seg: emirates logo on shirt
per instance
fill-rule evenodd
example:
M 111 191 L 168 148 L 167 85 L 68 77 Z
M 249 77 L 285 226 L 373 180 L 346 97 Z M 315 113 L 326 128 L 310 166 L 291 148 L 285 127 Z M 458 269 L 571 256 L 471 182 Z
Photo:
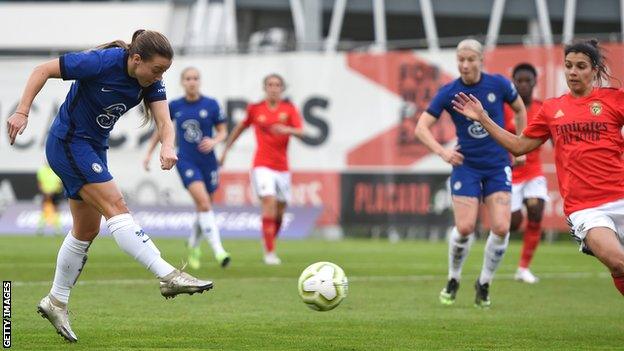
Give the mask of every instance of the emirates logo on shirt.
M 599 142 L 601 139 L 601 135 L 605 134 L 608 130 L 608 124 L 605 122 L 600 122 L 596 121 L 594 122 L 573 122 L 559 125 L 555 125 L 556 136 L 561 138 L 564 144 L 570 144 L 576 142 Z
M 601 114 L 602 110 L 602 105 L 598 102 L 593 102 L 590 106 L 590 111 L 594 116 L 598 116 Z

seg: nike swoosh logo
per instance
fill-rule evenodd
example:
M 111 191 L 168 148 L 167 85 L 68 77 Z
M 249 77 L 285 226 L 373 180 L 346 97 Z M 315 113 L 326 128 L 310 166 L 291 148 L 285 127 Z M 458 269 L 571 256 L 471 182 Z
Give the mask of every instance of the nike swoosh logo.
M 148 239 L 141 241 L 144 243 L 145 243 L 151 239 L 149 237 Z
M 101 91 L 104 92 L 112 92 L 115 91 L 111 89 L 101 88 Z

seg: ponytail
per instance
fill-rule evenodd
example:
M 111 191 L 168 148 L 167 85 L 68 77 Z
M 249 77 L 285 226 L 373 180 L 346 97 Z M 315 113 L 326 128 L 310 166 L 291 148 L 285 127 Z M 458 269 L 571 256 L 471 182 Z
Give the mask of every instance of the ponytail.
M 148 61 L 155 56 L 160 56 L 170 60 L 173 59 L 174 53 L 170 43 L 164 35 L 158 32 L 148 30 L 141 29 L 134 31 L 130 45 L 122 40 L 117 40 L 97 46 L 96 49 L 106 49 L 118 47 L 125 49 L 130 57 L 137 53 L 143 61 Z M 149 107 L 149 105 L 143 98 L 143 105 L 145 113 L 142 124 L 143 126 L 150 122 L 152 118 Z
M 596 39 L 589 39 L 591 40 L 578 41 L 565 47 L 565 57 L 570 53 L 581 53 L 587 56 L 591 62 L 592 68 L 596 69 L 597 73 L 595 79 L 600 87 L 603 85 L 603 80 L 607 83 L 613 79 L 619 81 L 610 74 L 603 52 L 604 50 Z

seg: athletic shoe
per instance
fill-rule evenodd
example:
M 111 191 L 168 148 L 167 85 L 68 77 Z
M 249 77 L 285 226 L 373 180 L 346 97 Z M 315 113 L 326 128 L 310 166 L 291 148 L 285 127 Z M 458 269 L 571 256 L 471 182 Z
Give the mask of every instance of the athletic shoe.
M 166 298 L 173 298 L 179 294 L 183 293 L 192 295 L 195 293 L 202 293 L 213 288 L 213 281 L 208 281 L 200 280 L 192 276 L 185 272 L 176 269 L 176 270 L 161 279 L 160 286 L 161 294 Z
M 222 252 L 222 253 L 216 255 L 216 259 L 222 268 L 226 268 L 229 264 L 231 260 L 231 258 L 230 254 L 226 252 Z
M 440 302 L 444 305 L 450 305 L 454 304 L 457 292 L 459 288 L 459 283 L 456 279 L 452 278 L 447 283 L 446 287 L 441 290 L 439 297 Z
M 47 295 L 37 304 L 37 310 L 39 314 L 53 325 L 59 335 L 60 335 L 69 342 L 77 342 L 78 338 L 72 330 L 69 321 L 67 307 L 60 307 L 61 303 L 56 300 L 54 304 L 52 300 L 54 298 Z
M 189 267 L 195 270 L 199 269 L 201 265 L 200 259 L 201 257 L 201 248 L 198 246 L 193 248 L 189 248 L 188 263 Z
M 281 263 L 281 261 L 279 257 L 273 252 L 268 252 L 270 253 L 265 253 L 264 258 L 264 263 L 268 265 L 280 265 Z
M 475 288 L 476 292 L 475 299 L 475 306 L 485 308 L 490 307 L 491 303 L 489 296 L 489 283 L 481 284 L 483 285 L 480 284 L 478 278 L 475 284 Z
M 519 267 L 516 272 L 514 278 L 514 279 L 525 283 L 532 284 L 539 282 L 539 278 L 534 275 L 528 268 L 521 268 Z

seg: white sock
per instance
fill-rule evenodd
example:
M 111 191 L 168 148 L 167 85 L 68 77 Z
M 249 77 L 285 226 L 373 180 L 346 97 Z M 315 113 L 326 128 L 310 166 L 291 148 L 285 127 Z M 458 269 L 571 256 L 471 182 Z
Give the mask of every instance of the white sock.
M 70 230 L 65 238 L 58 252 L 56 267 L 53 284 L 49 294 L 64 304 L 68 303 L 71 288 L 74 286 L 87 260 L 87 252 L 91 242 L 89 241 L 81 241 L 75 238 Z
M 491 282 L 496 271 L 501 262 L 508 245 L 509 239 L 509 232 L 503 237 L 496 235 L 490 231 L 485 247 L 483 265 L 479 278 L 479 282 L 481 285 Z
M 225 252 L 221 242 L 219 229 L 216 224 L 216 219 L 212 210 L 205 212 L 199 212 L 198 215 L 199 225 L 201 229 L 203 235 L 207 240 L 212 248 L 215 255 L 221 254 Z
M 467 236 L 464 236 L 459 233 L 456 227 L 453 227 L 449 238 L 448 261 L 449 266 L 448 279 L 455 279 L 460 281 L 463 264 L 469 253 L 472 244 L 474 240 L 473 232 Z
M 124 213 L 110 218 L 106 221 L 109 230 L 120 248 L 129 255 L 142 264 L 149 270 L 159 278 L 163 278 L 176 269 L 160 257 L 160 252 L 147 234 L 144 233 L 140 226 L 135 223 L 132 217 L 129 213 Z
M 199 227 L 198 219 L 196 219 L 193 224 L 191 229 L 191 233 L 189 237 L 188 242 L 189 247 L 194 248 L 200 245 L 200 240 L 201 234 L 202 236 L 201 230 Z

